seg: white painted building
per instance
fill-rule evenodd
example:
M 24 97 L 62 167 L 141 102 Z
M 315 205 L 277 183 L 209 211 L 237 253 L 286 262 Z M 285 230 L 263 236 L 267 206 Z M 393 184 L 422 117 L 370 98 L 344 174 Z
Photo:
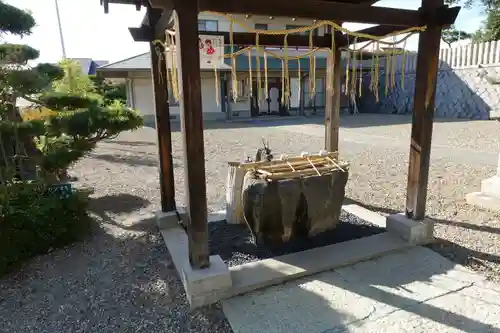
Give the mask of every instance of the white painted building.
M 268 99 L 258 94 L 256 79 L 257 75 L 255 69 L 252 74 L 253 88 L 250 87 L 248 58 L 245 54 L 237 58 L 238 97 L 236 101 L 227 98 L 228 92 L 228 87 L 231 83 L 230 75 L 231 69 L 229 62 L 221 63 L 217 69 L 219 79 L 216 83 L 216 76 L 213 67 L 202 67 L 201 78 L 204 120 L 230 119 L 261 116 L 273 114 L 286 115 L 295 115 L 324 112 L 326 83 L 325 84 L 326 52 L 317 54 L 316 85 L 315 97 L 311 100 L 309 90 L 308 68 L 309 62 L 307 58 L 302 59 L 299 79 L 298 63 L 290 62 L 289 68 L 291 97 L 287 107 L 281 103 L 282 83 L 281 61 L 268 57 Z M 100 75 L 110 78 L 124 78 L 127 83 L 127 94 L 129 106 L 138 109 L 144 116 L 146 123 L 154 124 L 154 101 L 151 72 L 150 53 L 146 53 L 97 68 Z M 257 16 L 247 17 L 241 15 L 236 17 L 238 21 L 244 23 L 248 28 L 276 30 L 291 29 L 295 27 L 308 26 L 313 24 L 312 20 L 285 18 L 261 17 Z M 205 31 L 230 31 L 230 22 L 224 17 L 216 15 L 201 13 L 199 17 L 199 24 L 200 36 Z M 171 119 L 178 120 L 180 113 L 179 105 L 173 97 L 173 92 L 169 91 Z M 243 27 L 234 23 L 233 32 L 243 32 L 248 31 Z M 326 27 L 318 29 L 315 33 L 320 36 L 325 34 Z M 252 51 L 253 70 L 256 68 L 255 59 L 258 55 Z M 294 49 L 290 49 L 290 55 L 297 52 L 302 53 L 307 52 Z M 342 105 L 348 105 L 347 98 L 342 97 Z M 230 41 L 225 41 L 226 47 Z M 276 52 L 283 52 L 279 50 L 272 50 Z

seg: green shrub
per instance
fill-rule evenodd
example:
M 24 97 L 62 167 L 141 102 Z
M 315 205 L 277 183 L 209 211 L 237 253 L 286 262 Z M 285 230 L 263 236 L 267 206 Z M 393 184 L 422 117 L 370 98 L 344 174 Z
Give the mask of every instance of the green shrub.
M 74 190 L 72 194 L 64 198 L 45 194 L 46 189 L 38 184 L 32 184 L 24 182 L 20 182 L 0 187 L 0 275 L 7 273 L 23 262 L 37 255 L 46 253 L 52 250 L 72 243 L 82 239 L 90 233 L 92 224 L 91 219 L 87 213 L 88 195 L 80 191 Z

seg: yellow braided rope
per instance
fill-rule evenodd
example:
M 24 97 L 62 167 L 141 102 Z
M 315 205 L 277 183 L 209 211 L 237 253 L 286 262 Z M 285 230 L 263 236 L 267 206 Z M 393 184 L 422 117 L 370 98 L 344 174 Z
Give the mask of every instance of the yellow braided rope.
M 285 95 L 285 106 L 288 106 L 289 102 L 290 87 L 289 76 L 289 67 L 288 46 L 288 34 L 286 34 L 284 38 L 284 69 L 283 67 L 285 82 L 285 89 L 282 93 L 282 96 Z
M 165 62 L 166 70 L 166 78 L 167 94 L 169 93 L 168 89 L 170 86 L 170 91 L 173 95 L 174 92 L 173 91 L 171 73 L 168 64 L 168 57 L 170 50 L 170 49 L 165 48 L 164 51 Z M 171 97 L 169 96 L 168 96 L 169 98 Z
M 351 31 L 332 21 L 327 20 L 319 21 L 312 25 L 307 27 L 299 27 L 291 29 L 275 30 L 263 30 L 251 28 L 245 24 L 238 21 L 232 15 L 211 11 L 207 11 L 206 13 L 223 17 L 231 21 L 233 21 L 249 33 L 258 33 L 262 35 L 282 35 L 309 32 L 322 27 L 329 26 L 333 29 L 355 37 L 376 40 L 382 42 L 385 38 L 412 32 L 421 32 L 426 30 L 426 26 L 416 27 L 411 27 L 400 31 L 396 31 L 383 36 L 377 36 L 364 33 Z
M 390 76 L 391 64 L 391 57 L 389 56 L 386 57 L 385 74 L 385 96 L 387 96 L 389 91 Z
M 314 86 L 313 82 L 314 78 L 314 52 L 313 52 L 309 54 L 309 73 L 308 77 L 309 83 L 309 101 L 312 101 L 314 94 L 313 88 Z M 311 51 L 313 48 L 313 33 L 311 30 L 309 33 L 309 47 Z
M 372 44 L 372 65 L 370 71 L 370 84 L 369 88 L 373 93 L 374 88 L 375 70 L 375 46 L 376 45 Z
M 220 105 L 220 101 L 219 80 L 219 76 L 217 68 L 217 64 L 214 63 L 214 67 L 215 81 L 215 85 L 216 103 L 218 107 Z
M 376 53 L 375 73 L 375 80 L 374 91 L 376 99 L 376 102 L 379 102 L 379 84 L 380 76 L 379 78 L 380 70 L 379 53 Z M 379 49 L 379 44 L 377 41 L 376 48 L 378 51 Z
M 406 66 L 407 54 L 405 50 L 402 55 L 402 64 L 401 81 L 401 89 L 404 91 L 405 82 L 404 77 Z M 403 46 L 403 50 L 407 49 L 406 48 L 406 41 L 405 41 Z
M 282 70 L 281 91 L 281 104 L 284 105 L 285 93 L 284 95 L 285 87 L 285 72 L 286 71 Z M 284 61 L 282 58 L 281 62 L 282 64 L 282 68 L 284 68 Z
M 391 90 L 394 89 L 396 82 L 396 77 L 397 63 L 397 59 L 396 54 L 395 47 L 393 47 L 393 51 L 391 56 L 392 60 L 391 77 Z M 393 41 L 394 39 L 396 37 L 393 37 Z
M 301 64 L 300 59 L 297 59 L 298 71 L 298 91 L 297 93 L 299 97 L 299 101 L 301 100 L 302 92 L 301 74 Z
M 352 63 L 351 85 L 351 89 L 354 93 L 354 97 L 356 93 L 357 75 L 357 54 L 356 49 L 357 41 L 357 37 L 355 37 L 353 46 L 353 50 L 352 54 L 353 58 Z
M 315 55 L 313 55 L 313 96 L 315 99 L 316 93 L 316 61 L 317 59 Z
M 362 61 L 360 61 L 359 78 L 359 97 L 362 97 L 363 79 L 363 65 Z
M 266 100 L 270 99 L 269 98 L 269 94 L 268 96 L 269 91 L 268 86 L 268 68 L 267 57 L 267 53 L 264 53 L 264 71 L 265 79 L 264 86 L 265 84 L 264 91 Z
M 332 77 L 328 77 L 328 74 L 326 77 L 327 80 L 326 85 L 326 91 L 329 92 L 334 92 L 334 84 L 335 78 L 333 74 L 334 73 L 336 64 L 335 63 L 335 53 L 336 49 L 335 46 L 335 40 L 334 33 L 332 33 L 331 36 L 331 46 L 329 52 L 329 57 L 331 57 L 332 61 L 332 68 L 328 68 L 327 71 L 331 71 L 332 75 Z M 328 67 L 328 62 L 327 65 Z
M 345 95 L 348 96 L 349 92 L 348 93 L 349 87 L 349 78 L 350 60 L 350 49 L 347 50 L 346 59 L 346 70 L 345 77 L 346 75 L 345 88 Z
M 248 57 L 249 75 L 249 92 L 251 98 L 253 94 L 253 86 L 252 69 L 252 57 L 251 50 L 248 50 Z
M 320 21 L 310 26 L 281 30 L 263 30 L 251 28 L 240 22 L 230 15 L 216 12 L 208 12 L 212 14 L 224 17 L 230 21 L 230 39 L 231 53 L 223 55 L 224 58 L 231 58 L 231 67 L 233 99 L 236 100 L 238 96 L 238 87 L 235 57 L 247 52 L 249 57 L 250 90 L 252 94 L 251 50 L 255 47 L 260 55 L 259 35 L 285 35 L 284 43 L 285 49 L 284 56 L 264 49 L 265 77 L 265 94 L 268 99 L 267 64 L 267 54 L 281 60 L 283 66 L 282 79 L 282 99 L 288 100 L 290 95 L 289 60 L 297 60 L 299 64 L 299 90 L 300 88 L 300 58 L 309 57 L 310 63 L 310 69 L 309 81 L 311 100 L 314 96 L 316 88 L 316 52 L 326 48 L 313 48 L 313 32 L 317 29 L 324 27 L 329 27 L 332 35 L 332 46 L 335 45 L 334 37 L 335 31 L 340 31 L 355 38 L 351 79 L 349 75 L 351 49 L 347 48 L 341 48 L 347 52 L 346 77 L 346 95 L 348 95 L 349 82 L 355 91 L 358 77 L 356 73 L 360 70 L 359 94 L 362 94 L 362 67 L 358 70 L 357 61 L 357 53 L 362 57 L 360 52 L 376 42 L 377 51 L 372 54 L 372 61 L 370 90 L 374 90 L 378 102 L 379 62 L 380 54 L 386 54 L 386 95 L 389 87 L 395 87 L 395 74 L 396 70 L 395 55 L 401 53 L 403 62 L 402 75 L 402 86 L 404 86 L 404 78 L 406 55 L 406 40 L 414 34 L 424 31 L 427 26 L 414 27 L 390 33 L 383 36 L 376 36 L 359 32 L 350 31 L 332 21 Z M 172 58 L 170 74 L 172 80 L 168 80 L 169 71 L 167 67 L 167 81 L 171 81 L 172 91 L 177 101 L 180 97 L 177 73 L 173 39 L 177 28 L 177 22 L 174 22 L 174 31 L 167 31 L 165 43 L 155 39 L 154 44 L 159 43 L 169 46 L 170 54 Z M 310 51 L 290 58 L 288 51 L 287 35 L 291 34 L 309 32 L 309 41 Z M 235 23 L 248 32 L 256 34 L 256 46 L 249 46 L 235 52 L 233 33 Z M 260 56 L 257 58 L 257 85 L 261 91 Z M 371 39 L 371 41 L 360 48 L 356 49 L 357 38 Z M 390 52 L 381 52 L 380 44 L 393 46 Z M 395 46 L 404 41 L 405 45 L 402 52 L 395 50 Z M 401 39 L 396 41 L 396 35 L 407 34 Z M 392 42 L 384 41 L 387 37 L 392 37 Z M 216 67 L 214 67 L 215 75 L 218 76 Z
M 262 91 L 261 73 L 260 54 L 259 35 L 260 34 L 256 34 L 256 45 L 257 55 L 256 60 L 257 80 L 257 97 L 258 95 L 257 102 L 259 109 L 260 107 L 260 103 Z
M 234 52 L 234 48 L 233 29 L 234 21 L 231 17 L 230 26 L 230 38 L 231 60 L 231 66 L 232 88 L 232 93 L 233 101 L 236 102 L 238 97 L 238 92 L 236 68 L 236 64 Z

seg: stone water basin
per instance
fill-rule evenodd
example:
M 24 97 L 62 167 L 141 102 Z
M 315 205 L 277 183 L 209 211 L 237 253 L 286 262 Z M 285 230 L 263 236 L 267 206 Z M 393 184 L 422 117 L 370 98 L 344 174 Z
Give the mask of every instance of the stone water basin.
M 292 173 L 288 172 L 284 177 L 272 177 L 282 173 L 268 173 L 264 170 L 250 170 L 246 172 L 243 182 L 242 191 L 242 202 L 244 218 L 257 243 L 274 246 L 278 246 L 293 240 L 311 238 L 323 232 L 331 230 L 338 225 L 348 177 L 348 165 L 344 163 L 342 167 L 314 166 L 309 170 L 303 169 Z M 316 171 L 317 175 L 310 171 Z

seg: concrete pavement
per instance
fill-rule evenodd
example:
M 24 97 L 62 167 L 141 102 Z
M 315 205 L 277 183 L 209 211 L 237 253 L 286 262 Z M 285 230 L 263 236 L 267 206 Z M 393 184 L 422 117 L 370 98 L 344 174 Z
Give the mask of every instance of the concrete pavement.
M 455 264 L 427 248 L 417 247 L 411 249 L 333 271 L 320 274 L 230 299 L 222 302 L 223 309 L 235 333 L 336 333 L 340 332 L 365 333 L 392 332 L 396 333 L 453 332 L 500 332 L 500 286 L 487 282 L 484 277 Z

